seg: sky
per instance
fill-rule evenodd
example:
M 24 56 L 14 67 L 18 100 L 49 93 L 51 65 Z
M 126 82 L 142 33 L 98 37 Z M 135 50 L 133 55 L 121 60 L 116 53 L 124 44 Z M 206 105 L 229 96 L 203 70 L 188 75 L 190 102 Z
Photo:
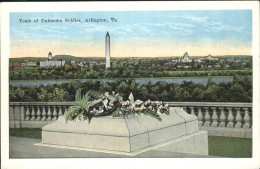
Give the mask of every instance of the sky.
M 50 12 L 10 13 L 10 50 L 11 58 L 26 57 L 46 57 L 50 51 L 55 55 L 65 54 L 80 57 L 105 57 L 105 36 L 107 31 L 109 32 L 111 44 L 111 57 L 157 57 L 182 56 L 186 51 L 191 56 L 206 56 L 210 53 L 212 56 L 227 55 L 251 55 L 252 41 L 252 10 L 176 10 L 172 11 L 106 11 L 84 12 Z M 108 22 L 85 22 L 86 19 L 106 19 Z M 41 19 L 61 20 L 63 22 L 42 23 Z M 82 22 L 65 22 L 65 19 L 81 19 Z M 19 22 L 25 20 L 31 19 L 30 23 Z M 118 22 L 112 22 L 111 18 L 115 18 Z M 39 22 L 34 22 L 37 18 Z

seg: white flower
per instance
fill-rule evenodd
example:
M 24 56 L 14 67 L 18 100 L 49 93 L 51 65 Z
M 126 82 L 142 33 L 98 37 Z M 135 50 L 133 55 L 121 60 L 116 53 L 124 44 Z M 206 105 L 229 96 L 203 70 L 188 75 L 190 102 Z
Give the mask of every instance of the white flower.
M 114 104 L 112 100 L 109 104 L 111 106 L 115 105 Z
M 158 105 L 159 103 L 159 101 L 154 102 Z
M 168 108 L 168 104 L 165 104 L 165 107 Z
M 161 113 L 158 109 L 157 112 L 157 114 L 161 115 Z

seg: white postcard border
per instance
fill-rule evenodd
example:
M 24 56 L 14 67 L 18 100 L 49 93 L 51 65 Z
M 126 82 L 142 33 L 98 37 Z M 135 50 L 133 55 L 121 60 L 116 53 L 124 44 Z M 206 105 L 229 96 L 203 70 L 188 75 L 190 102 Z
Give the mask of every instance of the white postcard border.
M 199 2 L 73 2 L 75 3 L 67 2 L 50 2 L 46 3 L 42 2 L 22 3 L 2 3 L 1 6 L 1 163 L 2 161 L 1 168 L 5 169 L 8 168 L 27 168 L 25 169 L 34 168 L 85 168 L 122 168 L 126 169 L 139 168 L 195 168 L 204 169 L 233 168 L 237 169 L 254 168 L 259 168 L 260 166 L 259 146 L 260 140 L 260 118 L 259 107 L 260 96 L 259 84 L 260 72 L 259 68 L 260 64 L 259 55 L 259 2 L 253 1 L 232 1 L 222 2 L 224 1 L 204 2 Z M 154 159 L 148 158 L 136 158 L 132 159 L 128 158 L 123 159 L 119 158 L 68 158 L 64 159 L 60 158 L 44 159 L 9 159 L 9 124 L 8 113 L 9 101 L 8 88 L 9 84 L 8 77 L 8 70 L 9 68 L 8 59 L 10 55 L 9 26 L 9 12 L 31 12 L 86 11 L 107 11 L 156 10 L 205 10 L 203 9 L 211 10 L 244 9 L 252 9 L 253 15 L 253 41 L 252 45 L 253 63 L 253 110 L 254 114 L 253 119 L 253 158 L 158 158 Z

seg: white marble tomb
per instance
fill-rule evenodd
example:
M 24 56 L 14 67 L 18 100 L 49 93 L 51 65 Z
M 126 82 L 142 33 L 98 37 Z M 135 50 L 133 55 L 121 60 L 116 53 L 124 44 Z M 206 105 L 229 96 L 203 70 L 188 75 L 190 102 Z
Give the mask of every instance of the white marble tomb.
M 87 150 L 132 155 L 148 150 L 155 149 L 164 151 L 168 151 L 197 154 L 208 155 L 208 136 L 206 131 L 198 131 L 198 120 L 196 116 L 188 114 L 181 108 L 170 108 L 170 115 L 161 114 L 162 121 L 158 121 L 157 119 L 145 115 L 137 116 L 130 118 L 113 118 L 109 116 L 105 116 L 96 118 L 92 118 L 91 123 L 84 121 L 70 121 L 66 124 L 64 117 L 62 116 L 54 123 L 47 125 L 42 128 L 42 141 L 41 145 L 50 146 L 55 146 L 64 148 L 84 148 Z

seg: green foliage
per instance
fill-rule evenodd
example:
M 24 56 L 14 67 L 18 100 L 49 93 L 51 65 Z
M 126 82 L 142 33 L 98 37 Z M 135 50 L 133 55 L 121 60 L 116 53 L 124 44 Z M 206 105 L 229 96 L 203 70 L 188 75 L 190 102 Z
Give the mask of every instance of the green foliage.
M 131 65 L 113 67 L 109 69 L 99 68 L 101 67 L 93 67 L 85 66 L 81 68 L 75 66 L 71 66 L 70 65 L 71 69 L 66 69 L 66 67 L 56 68 L 41 68 L 37 67 L 31 68 L 28 67 L 10 68 L 9 72 L 9 76 L 10 80 L 38 80 L 43 79 L 41 80 L 52 79 L 89 79 L 112 78 L 136 78 L 145 77 L 149 78 L 160 77 L 183 77 L 206 76 L 230 76 L 241 75 L 239 76 L 248 75 L 252 75 L 252 70 L 243 68 L 243 69 L 238 68 L 237 66 L 235 70 L 210 70 L 212 69 L 206 70 L 197 70 L 199 69 L 191 70 L 174 70 L 166 71 L 162 70 L 160 65 L 158 63 L 157 66 L 152 66 L 147 68 L 136 65 L 135 66 Z
M 81 120 L 85 120 L 87 119 L 90 124 L 90 122 L 92 117 L 87 114 L 89 108 L 88 104 L 89 106 L 90 96 L 88 91 L 82 98 L 81 96 L 81 92 L 82 88 L 78 89 L 75 96 L 76 104 L 75 106 L 71 106 L 65 113 L 64 115 L 66 122 L 69 120 L 71 121 L 76 119 Z
M 10 84 L 9 93 L 10 102 L 24 102 L 47 101 L 51 102 L 54 101 L 75 101 L 75 97 L 76 91 L 80 88 L 82 88 L 82 92 L 86 93 L 87 91 L 90 96 L 90 100 L 96 99 L 101 95 L 99 94 L 106 91 L 110 93 L 114 91 L 121 94 L 126 101 L 131 91 L 135 97 L 141 100 L 146 100 L 151 99 L 151 100 L 174 101 L 181 101 L 179 102 L 188 101 L 221 102 L 252 102 L 252 80 L 247 77 L 238 77 L 233 82 L 217 84 L 209 80 L 206 86 L 192 82 L 183 82 L 182 84 L 166 83 L 159 83 L 153 84 L 150 82 L 140 85 L 136 83 L 133 79 L 125 80 L 115 80 L 112 82 L 88 81 L 84 82 L 76 81 L 78 82 L 65 83 L 60 85 L 34 86 L 25 86 L 15 87 Z

